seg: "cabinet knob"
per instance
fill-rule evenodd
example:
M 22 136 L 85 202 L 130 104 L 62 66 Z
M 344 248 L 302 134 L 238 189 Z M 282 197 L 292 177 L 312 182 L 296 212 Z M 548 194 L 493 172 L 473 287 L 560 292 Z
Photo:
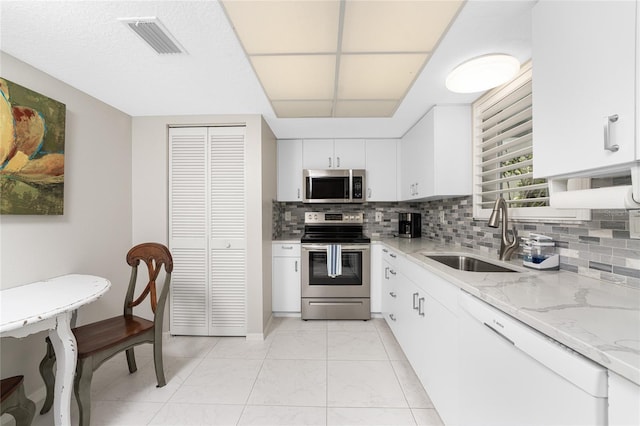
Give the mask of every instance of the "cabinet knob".
M 620 117 L 616 114 L 609 116 L 604 118 L 604 123 L 603 127 L 604 133 L 604 149 L 613 152 L 617 152 L 619 149 L 619 144 L 611 144 L 611 124 L 617 122 Z

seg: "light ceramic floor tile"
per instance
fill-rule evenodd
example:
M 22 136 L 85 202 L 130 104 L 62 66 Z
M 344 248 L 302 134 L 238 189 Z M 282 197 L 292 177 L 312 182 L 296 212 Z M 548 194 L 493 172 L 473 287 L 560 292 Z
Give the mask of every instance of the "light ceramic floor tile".
M 298 426 L 302 425 L 309 426 L 326 426 L 326 409 L 323 407 L 304 407 L 282 406 L 261 406 L 247 405 L 238 424 L 238 426 Z
M 410 408 L 433 408 L 433 404 L 412 368 L 408 361 L 391 361 L 392 366 L 397 376 Z
M 242 359 L 259 359 L 261 360 L 265 358 L 273 339 L 269 339 L 264 341 L 249 341 L 244 337 L 228 337 L 220 340 L 207 355 L 207 358 L 219 358 Z
M 415 419 L 418 426 L 445 426 L 435 409 L 412 409 L 413 414 Z
M 171 357 L 181 357 L 204 358 L 212 349 L 216 345 L 220 339 L 219 337 L 201 336 L 168 336 L 163 339 L 163 355 Z
M 268 359 L 327 359 L 327 335 L 326 331 L 299 331 L 283 331 L 274 336 L 271 346 L 267 355 Z
M 175 403 L 231 404 L 245 404 L 262 364 L 262 360 L 226 359 L 204 359 L 194 370 L 172 397 L 170 402 Z
M 375 319 L 365 321 L 359 320 L 335 320 L 327 321 L 327 327 L 330 332 L 333 331 L 376 331 Z
M 266 359 L 249 398 L 248 404 L 253 405 L 313 406 L 326 406 L 326 361 L 310 360 L 274 360 Z
M 138 426 L 148 424 L 155 415 L 159 412 L 163 405 L 160 403 L 138 402 L 97 401 L 92 403 L 91 422 L 91 426 Z
M 328 358 L 335 360 L 388 360 L 387 354 L 377 331 L 373 328 L 372 331 L 330 331 L 328 338 Z
M 208 425 L 220 425 L 229 426 L 237 424 L 244 407 L 241 405 L 225 405 L 203 404 L 169 403 L 164 405 L 160 411 L 154 416 L 149 425 L 179 426 Z
M 332 426 L 415 426 L 414 418 L 410 409 L 394 408 L 328 408 L 327 413 L 327 425 Z
M 311 320 L 305 321 L 298 318 L 291 318 L 287 317 L 282 319 L 281 317 L 278 325 L 274 327 L 274 332 L 277 333 L 295 330 L 312 331 L 327 330 L 327 321 Z
M 409 408 L 397 378 L 389 361 L 338 361 L 328 360 L 328 407 L 386 407 Z

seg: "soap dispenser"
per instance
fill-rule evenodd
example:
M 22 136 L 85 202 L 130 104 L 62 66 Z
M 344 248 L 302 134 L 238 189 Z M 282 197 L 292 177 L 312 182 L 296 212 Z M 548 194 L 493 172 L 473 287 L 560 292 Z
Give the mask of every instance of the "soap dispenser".
M 528 238 L 523 238 L 523 265 L 527 267 L 542 270 L 559 270 L 559 255 L 555 251 L 555 243 L 551 237 L 539 234 L 531 233 Z

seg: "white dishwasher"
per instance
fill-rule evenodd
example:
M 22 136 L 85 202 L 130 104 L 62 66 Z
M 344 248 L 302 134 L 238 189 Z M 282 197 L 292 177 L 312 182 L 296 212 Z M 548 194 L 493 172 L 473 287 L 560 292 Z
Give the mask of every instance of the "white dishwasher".
M 599 365 L 515 319 L 468 294 L 462 293 L 459 300 L 461 308 L 460 338 L 461 369 L 460 412 L 461 424 L 466 426 L 495 425 L 515 426 L 538 425 L 607 425 L 607 370 Z

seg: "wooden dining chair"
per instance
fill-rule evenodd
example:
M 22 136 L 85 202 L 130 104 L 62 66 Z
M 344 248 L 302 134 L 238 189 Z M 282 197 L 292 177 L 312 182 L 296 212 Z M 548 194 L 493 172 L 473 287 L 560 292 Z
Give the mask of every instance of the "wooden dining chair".
M 80 418 L 80 425 L 86 426 L 90 425 L 90 391 L 93 372 L 107 360 L 125 350 L 129 372 L 134 373 L 137 369 L 133 347 L 143 343 L 153 343 L 154 362 L 158 387 L 162 387 L 166 384 L 163 367 L 162 346 L 162 335 L 164 310 L 169 290 L 173 263 L 171 253 L 164 245 L 156 243 L 144 243 L 131 248 L 126 257 L 127 262 L 132 268 L 130 280 L 124 303 L 124 311 L 123 315 L 84 325 L 72 329 L 77 342 L 78 357 L 74 383 L 74 392 L 78 403 Z M 40 364 L 40 371 L 46 385 L 47 396 L 41 414 L 48 412 L 52 406 L 55 381 L 53 370 L 55 355 L 51 342 L 47 339 L 47 353 Z M 152 321 L 133 315 L 133 309 L 146 299 L 149 294 L 154 317 Z M 149 280 L 139 296 L 134 300 L 140 260 L 147 265 Z M 163 266 L 165 270 L 165 280 L 158 299 L 157 297 L 156 280 Z
M 35 403 L 26 397 L 24 390 L 23 376 L 15 376 L 0 380 L 0 404 L 1 414 L 7 413 L 14 417 L 16 426 L 27 426 L 31 425 L 36 409 Z

